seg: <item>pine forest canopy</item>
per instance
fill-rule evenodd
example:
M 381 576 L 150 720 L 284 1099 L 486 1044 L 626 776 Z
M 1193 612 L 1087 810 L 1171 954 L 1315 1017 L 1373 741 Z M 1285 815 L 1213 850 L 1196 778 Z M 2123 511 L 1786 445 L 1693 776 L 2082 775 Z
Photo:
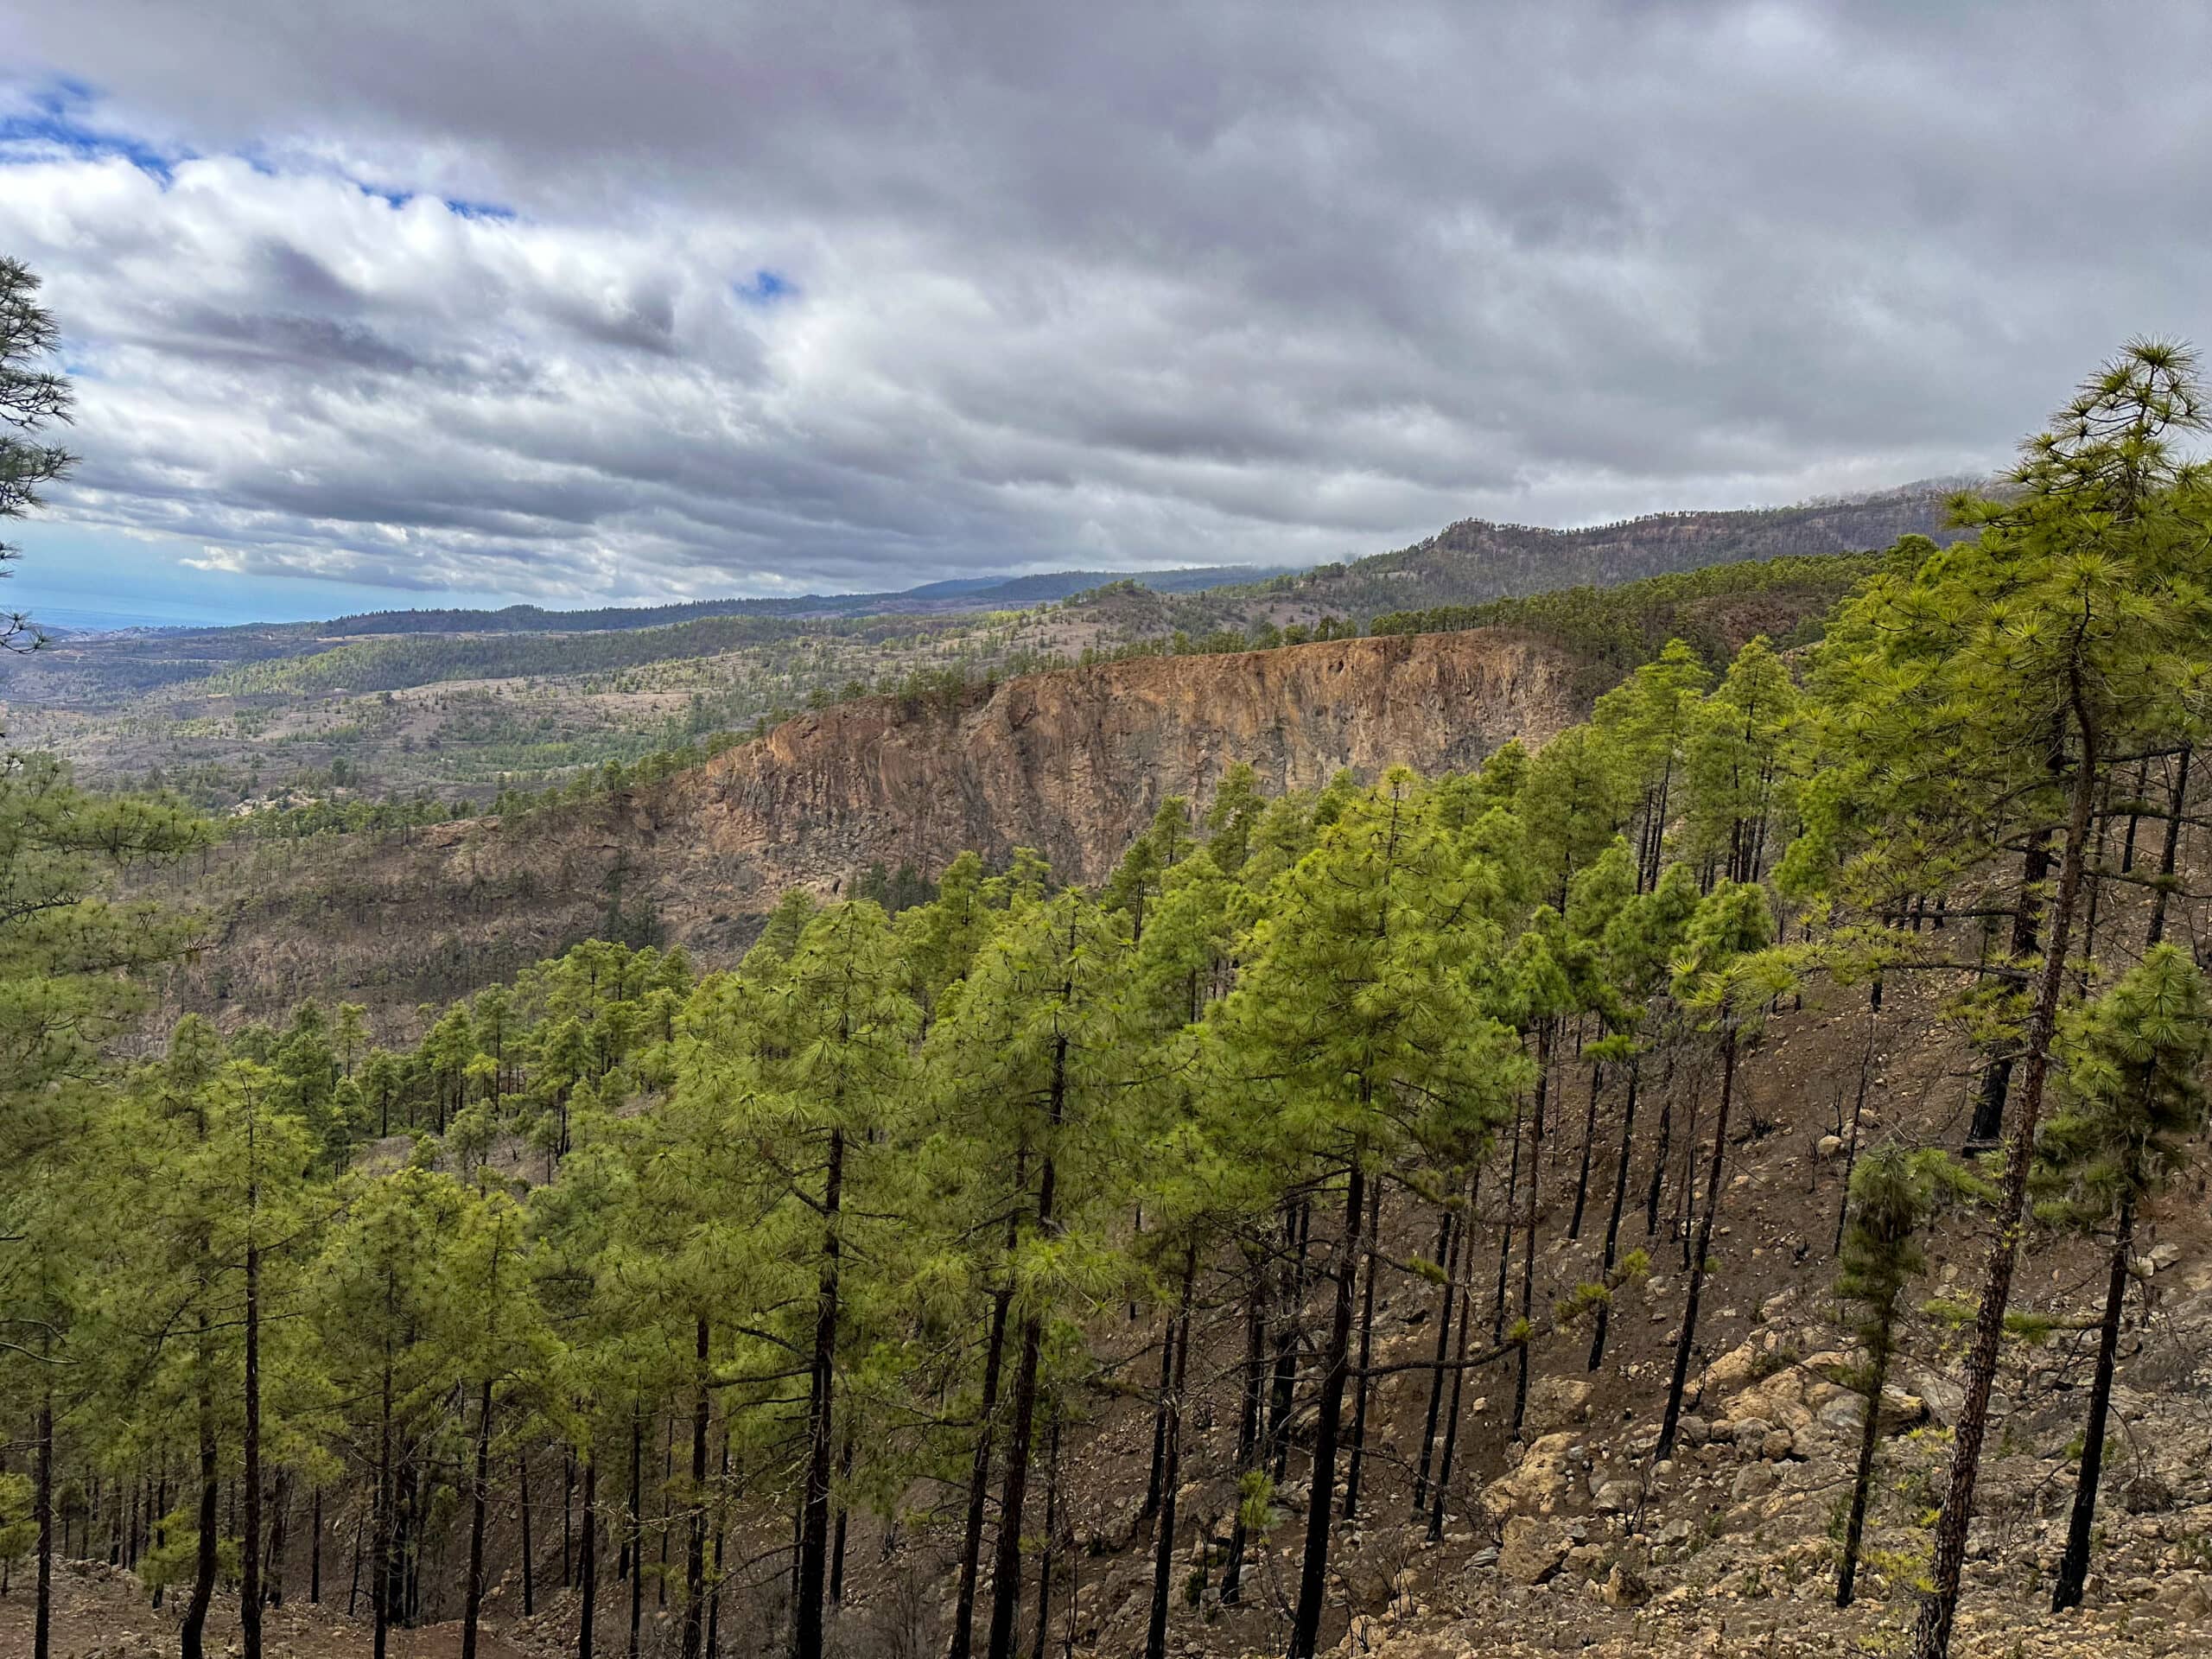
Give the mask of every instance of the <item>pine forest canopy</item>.
M 0 1353 L 15 1459 L 0 1486 L 6 1553 L 36 1556 L 40 1606 L 72 1527 L 181 1611 L 181 1652 L 200 1659 L 217 1589 L 234 1586 L 248 1656 L 273 1592 L 359 1606 L 381 1656 L 394 1629 L 457 1611 L 473 1656 L 489 1586 L 570 1598 L 576 1652 L 638 1652 L 650 1596 L 659 1649 L 692 1659 L 742 1640 L 818 1659 L 846 1619 L 909 1620 L 924 1650 L 1011 1659 L 1077 1615 L 1071 1459 L 1087 1427 L 1133 1393 L 1150 1414 L 1147 1659 L 1210 1617 L 1307 1659 L 1342 1636 L 1338 1516 L 1408 1516 L 1433 1543 L 1477 1510 L 1467 1394 L 1497 1392 L 1518 1439 L 1543 1366 L 1597 1371 L 1663 1250 L 1682 1249 L 1643 1479 L 1673 1452 L 1708 1300 L 1740 1268 L 1723 1241 L 1748 1079 L 1770 1062 L 1766 1028 L 1810 997 L 1858 1010 L 1922 984 L 1986 1082 L 1978 1163 L 1885 1141 L 1856 1164 L 1836 1285 L 1859 1318 L 1875 1403 L 1928 1230 L 1948 1204 L 1975 1208 L 1985 1245 L 1963 1402 L 1927 1556 L 1915 1654 L 1948 1650 L 2018 1261 L 2061 1230 L 2120 1228 L 2201 1147 L 2207 1010 L 2184 832 L 2202 821 L 2190 769 L 2212 664 L 2209 481 L 2170 446 L 2202 421 L 2193 358 L 2141 343 L 2085 387 L 1997 498 L 1960 502 L 1976 541 L 1903 540 L 1861 569 L 1816 645 L 1789 655 L 1756 639 L 1719 668 L 1669 642 L 1541 750 L 1508 744 L 1473 773 L 1353 779 L 1270 800 L 1236 767 L 1202 811 L 1171 799 L 1103 890 L 1066 887 L 1032 854 L 995 873 L 969 854 L 896 906 L 789 893 L 741 963 L 703 973 L 680 951 L 592 942 L 450 1005 L 391 1046 L 343 1002 L 230 1031 L 188 1017 L 137 1056 L 117 1051 L 166 958 L 221 943 L 107 897 L 104 868 L 188 855 L 207 830 L 173 804 L 84 795 L 53 762 L 18 755 L 0 779 Z M 1218 1353 L 1237 1425 L 1228 1503 L 1190 1513 L 1196 1407 Z M 1416 1469 L 1382 1451 L 1370 1416 L 1394 1375 L 1427 1402 Z M 1387 1359 L 1376 1338 L 1377 1287 L 1424 1305 L 1434 1349 Z M 1838 1599 L 1849 1600 L 1880 1446 L 1870 1408 Z M 1555 1283 L 1551 1249 L 1572 1172 L 1573 1237 L 1603 1238 L 1591 1273 Z M 2082 1458 L 2074 1525 L 2093 1550 L 2099 1465 Z M 2100 1327 L 2108 1394 L 2118 1317 Z

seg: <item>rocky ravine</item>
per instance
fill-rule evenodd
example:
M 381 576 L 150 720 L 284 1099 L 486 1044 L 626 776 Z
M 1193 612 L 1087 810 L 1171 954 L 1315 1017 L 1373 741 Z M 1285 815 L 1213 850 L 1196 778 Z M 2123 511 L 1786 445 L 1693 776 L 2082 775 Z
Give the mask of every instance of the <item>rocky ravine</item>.
M 966 848 L 1001 857 L 1017 844 L 1037 847 L 1065 879 L 1103 880 L 1165 796 L 1181 794 L 1203 804 L 1230 764 L 1249 762 L 1268 792 L 1318 787 L 1344 766 L 1369 777 L 1399 761 L 1427 772 L 1470 766 L 1510 738 L 1540 745 L 1575 718 L 1570 658 L 1553 646 L 1502 630 L 1347 640 L 1228 655 L 1145 658 L 1016 678 L 944 708 L 911 709 L 891 698 L 869 698 L 796 719 L 710 765 L 696 814 L 702 844 L 734 887 L 769 892 L 797 881 L 825 887 L 877 859 L 933 871 Z

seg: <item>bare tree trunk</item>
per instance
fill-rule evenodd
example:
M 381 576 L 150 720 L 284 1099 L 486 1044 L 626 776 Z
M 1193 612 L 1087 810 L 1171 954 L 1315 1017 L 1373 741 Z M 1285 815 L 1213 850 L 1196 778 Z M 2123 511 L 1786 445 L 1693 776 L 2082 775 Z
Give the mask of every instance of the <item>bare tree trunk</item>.
M 1835 1605 L 1847 1609 L 1853 1602 L 1871 1490 L 1872 1472 L 1878 1440 L 1881 1400 L 1891 1357 L 1891 1313 L 1885 1310 L 1871 1359 L 1866 1411 L 1862 1428 L 1851 1503 L 1836 1586 Z
M 1726 1154 L 1726 1139 L 1737 1062 L 1737 1033 L 1732 1014 L 1726 1014 L 1723 1039 L 1723 1076 L 1704 1206 L 1699 1218 L 1689 1270 L 1689 1283 L 1660 1436 L 1654 1455 L 1655 1463 L 1671 1457 L 1678 1428 L 1689 1363 L 1694 1347 L 1696 1325 Z
M 259 1357 L 260 1258 L 250 1215 L 256 1204 L 256 1188 L 249 1184 L 249 1234 L 245 1254 L 243 1453 L 244 1518 L 241 1541 L 239 1613 L 243 1659 L 262 1659 L 263 1642 L 261 1556 L 262 1544 L 261 1395 Z
M 976 1443 L 972 1462 L 962 1554 L 956 1595 L 953 1627 L 948 1659 L 969 1659 L 972 1639 L 972 1623 L 980 1565 L 982 1532 L 988 1502 L 994 1425 L 1011 1292 L 1002 1285 L 994 1297 L 979 1408 Z
M 1165 1442 L 1164 1490 L 1155 1542 L 1154 1577 L 1144 1659 L 1164 1659 L 1173 1559 L 1177 1488 L 1179 1481 L 1181 1409 L 1189 1348 L 1192 1296 L 1196 1275 L 1196 1244 L 1187 1244 L 1179 1309 L 1169 1332 L 1175 1356 L 1167 1402 Z
M 841 1128 L 832 1128 L 830 1137 L 823 1211 L 823 1260 L 820 1271 L 808 1408 L 808 1459 L 803 1502 L 794 1649 L 798 1659 L 821 1659 L 834 1445 L 834 1366 L 839 1315 L 841 1250 L 840 1216 L 845 1140 Z
M 461 1640 L 461 1659 L 475 1659 L 484 1580 L 484 1553 L 487 1500 L 491 1475 L 490 1452 L 493 1381 L 487 1375 L 480 1384 L 469 1537 L 469 1557 L 464 1604 Z
M 1241 1600 L 1243 1563 L 1248 1538 L 1243 1501 L 1243 1480 L 1260 1467 L 1260 1408 L 1265 1370 L 1266 1300 L 1268 1276 L 1259 1262 L 1252 1261 L 1252 1281 L 1247 1298 L 1246 1349 L 1240 1413 L 1236 1465 L 1239 1473 L 1236 1508 L 1222 1580 L 1221 1599 L 1225 1605 L 1235 1605 Z
M 2132 1197 L 2122 1201 L 2100 1332 L 2099 1349 L 2069 1523 L 2067 1547 L 2059 1569 L 2052 1603 L 2054 1613 L 2081 1605 L 2089 1562 L 2104 1446 L 2133 1235 L 2134 1209 Z
M 53 1384 L 50 1375 L 42 1379 L 37 1430 L 35 1506 L 37 1555 L 34 1637 L 34 1659 L 49 1659 L 52 1599 L 54 1455 Z
M 593 1659 L 598 1574 L 596 1559 L 597 1522 L 595 1503 L 596 1460 L 594 1452 L 588 1449 L 583 1458 L 581 1528 L 577 1561 L 577 1579 L 581 1589 L 577 1659 Z
M 1382 1185 L 1379 1177 L 1372 1186 L 1369 1201 L 1359 1330 L 1357 1376 L 1354 1382 L 1354 1408 L 1343 1511 L 1347 1520 L 1357 1516 L 1365 1446 L 1369 1394 L 1368 1370 L 1371 1363 L 1376 1270 L 1380 1248 Z
M 1425 1511 L 1445 1384 L 1444 1363 L 1449 1353 L 1458 1296 L 1457 1281 L 1460 1243 L 1466 1230 L 1446 1205 L 1440 1229 L 1436 1255 L 1444 1277 L 1440 1300 L 1433 1370 L 1420 1455 L 1412 1497 L 1412 1513 L 1419 1518 Z
M 219 1514 L 219 1474 L 211 1360 L 207 1357 L 207 1318 L 203 1311 L 198 1319 L 201 1358 L 198 1413 L 200 1496 L 198 1508 L 198 1533 L 194 1587 L 180 1630 L 181 1659 L 203 1659 L 205 1627 L 217 1577 Z M 384 1659 L 381 1644 L 376 1659 Z
M 1610 1212 L 1602 1250 L 1600 1279 L 1610 1287 L 1611 1272 L 1616 1264 L 1620 1229 L 1627 1190 L 1639 1084 L 1641 1054 L 1631 1057 L 1624 1100 L 1621 1139 Z M 1609 1332 L 1611 1296 L 1598 1304 L 1586 1370 L 1595 1373 L 1602 1363 Z
M 710 1325 L 703 1316 L 695 1321 L 696 1388 L 691 1426 L 690 1506 L 682 1647 L 683 1659 L 702 1659 L 704 1638 L 706 1550 L 706 1516 L 705 1487 L 710 1418 Z
M 1366 1203 L 1363 1150 L 1355 1147 L 1349 1173 L 1340 1259 L 1334 1266 L 1335 1295 L 1316 1424 L 1312 1477 L 1298 1599 L 1289 1649 L 1289 1659 L 1314 1659 L 1325 1596 L 1338 1434 L 1349 1369 L 1355 1281 L 1353 1257 Z

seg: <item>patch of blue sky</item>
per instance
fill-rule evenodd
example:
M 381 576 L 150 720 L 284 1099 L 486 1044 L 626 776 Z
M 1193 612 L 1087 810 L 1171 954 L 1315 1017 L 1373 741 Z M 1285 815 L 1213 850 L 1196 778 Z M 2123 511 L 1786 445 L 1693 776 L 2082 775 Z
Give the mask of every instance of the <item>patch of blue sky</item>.
M 798 289 L 791 280 L 774 270 L 765 267 L 756 270 L 750 277 L 731 283 L 732 293 L 741 301 L 749 305 L 766 307 L 795 296 Z
M 120 158 L 165 185 L 171 181 L 175 162 L 189 156 L 186 151 L 165 151 L 135 135 L 103 125 L 92 118 L 95 92 L 83 82 L 65 79 L 46 83 L 32 91 L 21 107 L 0 114 L 0 162 L 48 158 L 56 154 L 86 159 Z

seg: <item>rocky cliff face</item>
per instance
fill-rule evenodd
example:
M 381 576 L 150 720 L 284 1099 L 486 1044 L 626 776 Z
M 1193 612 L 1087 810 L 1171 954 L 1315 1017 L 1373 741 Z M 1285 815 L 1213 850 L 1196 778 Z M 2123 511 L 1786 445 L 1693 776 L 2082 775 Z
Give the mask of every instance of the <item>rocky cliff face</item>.
M 1579 715 L 1573 659 L 1553 646 L 1501 631 L 1337 641 L 1262 652 L 1137 660 L 1026 677 L 938 705 L 869 698 L 802 717 L 666 785 L 505 823 L 495 818 L 442 825 L 410 836 L 226 845 L 193 882 L 192 899 L 219 915 L 226 947 L 180 980 L 176 1007 L 245 1016 L 281 1012 L 306 995 L 342 995 L 394 1014 L 467 993 L 587 937 L 659 937 L 722 963 L 749 942 L 762 914 L 793 884 L 830 895 L 876 860 L 932 874 L 969 847 L 998 858 L 1021 843 L 1039 848 L 1064 879 L 1103 880 L 1166 794 L 1184 794 L 1203 807 L 1230 764 L 1250 762 L 1267 790 L 1317 787 L 1343 766 L 1370 777 L 1400 761 L 1426 771 L 1471 766 L 1513 737 L 1540 745 Z
M 1512 737 L 1540 744 L 1574 718 L 1571 660 L 1552 646 L 1497 630 L 1455 634 L 1346 640 L 1242 654 L 1145 658 L 1014 679 L 949 706 L 919 707 L 872 698 L 797 719 L 713 763 L 697 785 L 696 842 L 718 879 L 745 893 L 801 882 L 824 887 L 877 859 L 933 870 L 965 848 L 1001 855 L 1016 844 L 1037 847 L 1064 878 L 1102 880 L 1165 797 L 1179 793 L 1203 804 L 1230 764 L 1249 762 L 1268 791 L 1317 787 L 1343 766 L 1370 775 L 1400 761 L 1426 771 L 1468 766 Z

